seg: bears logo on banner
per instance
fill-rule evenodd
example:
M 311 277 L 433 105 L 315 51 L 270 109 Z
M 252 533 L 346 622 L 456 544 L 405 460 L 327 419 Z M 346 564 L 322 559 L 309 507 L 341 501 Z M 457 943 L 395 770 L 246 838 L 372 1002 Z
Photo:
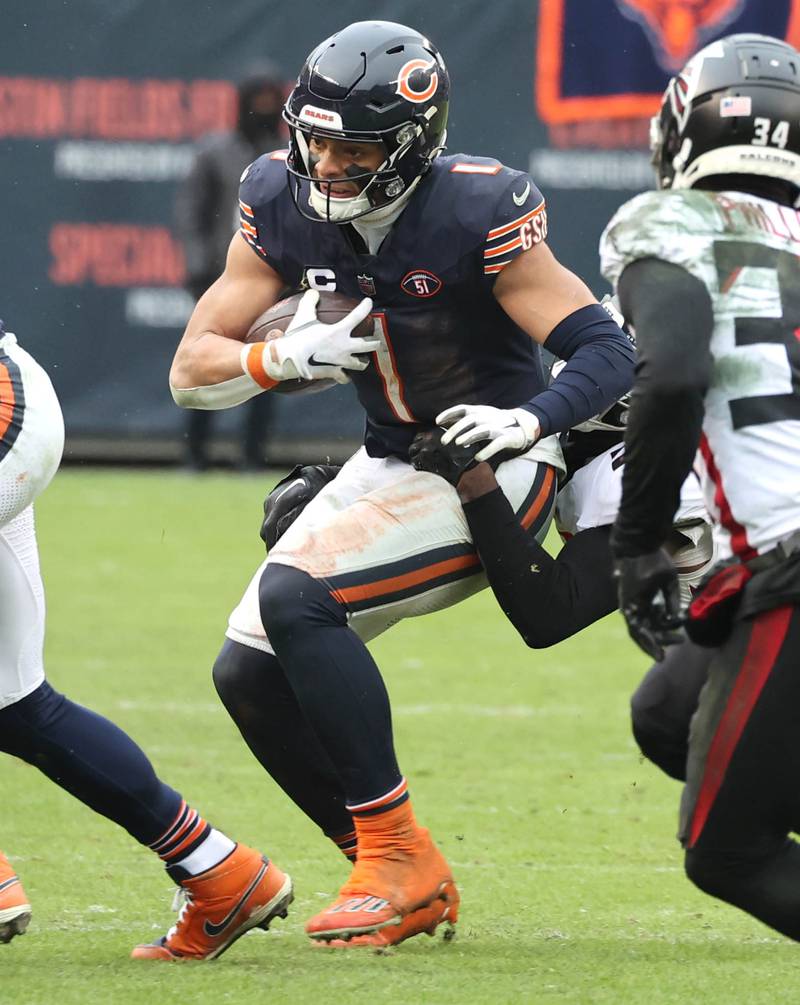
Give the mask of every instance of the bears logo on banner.
M 664 0 L 618 0 L 618 5 L 623 14 L 628 14 L 643 25 L 659 62 L 670 72 L 678 71 L 691 55 L 704 45 L 707 40 L 724 32 L 727 25 L 740 14 L 745 4 L 745 0 Z
M 534 99 L 540 117 L 548 126 L 553 147 L 615 147 L 646 146 L 648 118 L 655 112 L 668 78 L 676 72 L 692 53 L 720 36 L 736 32 L 754 32 L 781 37 L 796 46 L 800 43 L 800 0 L 600 0 L 540 0 Z

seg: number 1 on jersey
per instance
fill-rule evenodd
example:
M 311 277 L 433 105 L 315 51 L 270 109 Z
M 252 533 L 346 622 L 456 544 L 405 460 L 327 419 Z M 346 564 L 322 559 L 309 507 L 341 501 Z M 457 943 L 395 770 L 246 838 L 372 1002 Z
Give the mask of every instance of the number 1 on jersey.
M 382 345 L 374 354 L 376 367 L 380 375 L 385 397 L 394 415 L 402 422 L 413 423 L 418 422 L 406 404 L 402 381 L 396 367 L 396 363 L 389 336 L 388 325 L 385 313 L 377 312 L 372 315 L 374 320 L 374 331 L 375 337 L 381 340 Z

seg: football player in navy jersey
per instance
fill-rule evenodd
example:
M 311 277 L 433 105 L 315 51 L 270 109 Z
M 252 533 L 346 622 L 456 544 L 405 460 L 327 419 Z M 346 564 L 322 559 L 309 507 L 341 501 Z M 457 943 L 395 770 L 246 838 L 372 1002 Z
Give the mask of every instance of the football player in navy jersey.
M 547 247 L 544 200 L 530 177 L 487 158 L 444 154 L 450 82 L 441 55 L 428 39 L 403 25 L 374 21 L 352 24 L 313 49 L 284 108 L 291 139 L 289 153 L 268 153 L 248 168 L 241 183 L 242 234 L 232 240 L 224 273 L 197 304 L 175 357 L 169 380 L 176 402 L 189 407 L 226 408 L 291 378 L 352 380 L 367 417 L 364 445 L 309 505 L 257 571 L 230 621 L 214 673 L 219 693 L 251 749 L 290 795 L 346 851 L 358 851 L 354 870 L 334 904 L 305 927 L 313 939 L 382 946 L 456 918 L 459 899 L 448 865 L 424 828 L 416 823 L 393 747 L 390 710 L 384 683 L 364 643 L 400 619 L 449 606 L 485 585 L 457 495 L 445 481 L 409 466 L 408 449 L 417 432 L 446 410 L 456 437 L 486 440 L 479 454 L 495 461 L 500 486 L 533 535 L 545 534 L 552 510 L 556 472 L 564 466 L 556 434 L 604 409 L 631 386 L 634 356 L 625 336 L 575 275 L 558 263 Z M 309 287 L 285 336 L 265 344 L 241 345 L 252 324 L 288 288 Z M 315 307 L 320 289 L 363 298 L 350 315 L 332 326 L 316 321 Z M 541 344 L 567 362 L 557 382 L 547 390 L 540 355 Z M 373 336 L 352 338 L 351 331 L 371 313 Z

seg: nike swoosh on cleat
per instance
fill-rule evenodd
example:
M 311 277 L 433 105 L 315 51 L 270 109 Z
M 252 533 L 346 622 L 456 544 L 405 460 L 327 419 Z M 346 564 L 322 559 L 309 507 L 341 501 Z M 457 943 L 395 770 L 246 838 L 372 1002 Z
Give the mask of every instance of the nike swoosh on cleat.
M 203 927 L 205 934 L 211 938 L 215 938 L 219 936 L 228 928 L 260 882 L 267 871 L 268 865 L 263 864 L 257 875 L 232 909 L 219 923 L 212 923 L 207 920 L 204 923 Z
M 518 207 L 522 206 L 528 197 L 530 190 L 530 182 L 527 182 L 525 187 L 520 195 L 512 193 L 512 198 L 514 202 Z

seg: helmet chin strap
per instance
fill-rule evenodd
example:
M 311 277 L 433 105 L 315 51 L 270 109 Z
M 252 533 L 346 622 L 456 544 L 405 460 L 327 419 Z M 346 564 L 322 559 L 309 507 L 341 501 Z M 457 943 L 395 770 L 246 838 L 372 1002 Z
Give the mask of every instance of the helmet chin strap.
M 421 179 L 421 175 L 414 179 L 401 195 L 383 206 L 373 208 L 366 193 L 369 183 L 356 197 L 333 199 L 324 194 L 311 182 L 309 194 L 309 202 L 316 214 L 324 220 L 335 223 L 357 222 L 365 227 L 376 226 L 389 226 L 400 214 Z M 408 127 L 412 132 L 408 139 L 391 154 L 377 171 L 382 171 L 394 166 L 396 160 L 400 157 L 422 131 L 422 126 Z M 297 130 L 296 135 L 309 175 L 313 175 L 314 158 L 301 131 Z M 442 142 L 431 155 L 431 160 L 438 156 L 445 147 L 446 131 L 442 137 Z M 345 173 L 361 174 L 360 168 Z
M 309 202 L 314 210 L 322 219 L 335 223 L 343 223 L 360 214 L 368 212 L 370 205 L 369 201 L 365 193 L 360 193 L 356 196 L 347 198 L 334 198 L 322 193 L 315 184 L 311 183 L 309 189 Z
M 367 196 L 364 192 L 354 197 L 333 199 L 324 194 L 312 183 L 309 192 L 309 203 L 321 219 L 336 223 L 354 222 L 367 227 L 374 225 L 387 225 L 392 223 L 401 213 L 420 180 L 416 178 L 401 196 L 385 206 L 370 209 L 371 205 Z

